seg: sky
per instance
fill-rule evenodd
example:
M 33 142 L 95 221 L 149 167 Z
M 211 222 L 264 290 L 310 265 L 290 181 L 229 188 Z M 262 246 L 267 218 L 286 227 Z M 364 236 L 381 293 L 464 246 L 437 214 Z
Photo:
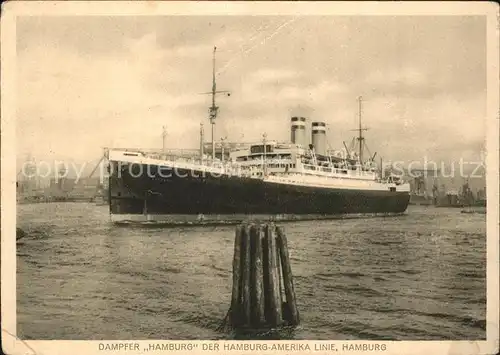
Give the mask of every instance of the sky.
M 227 137 L 228 141 L 260 141 L 264 132 L 269 139 L 285 141 L 290 139 L 289 127 L 291 115 L 301 115 L 312 121 L 327 122 L 328 141 L 332 149 L 342 148 L 342 141 L 350 142 L 357 126 L 357 96 L 363 96 L 362 114 L 368 149 L 387 160 L 422 161 L 426 158 L 437 161 L 480 160 L 486 133 L 486 17 L 475 16 L 308 16 L 298 17 L 276 16 L 80 16 L 17 17 L 17 162 L 30 155 L 38 160 L 62 160 L 91 163 L 100 159 L 103 147 L 125 147 L 162 148 L 162 125 L 167 127 L 167 148 L 198 148 L 200 123 L 204 123 L 206 139 L 210 139 L 208 116 L 211 96 L 199 94 L 211 90 L 213 46 L 217 46 L 217 89 L 231 91 L 231 96 L 217 97 L 220 110 L 216 128 L 216 138 Z

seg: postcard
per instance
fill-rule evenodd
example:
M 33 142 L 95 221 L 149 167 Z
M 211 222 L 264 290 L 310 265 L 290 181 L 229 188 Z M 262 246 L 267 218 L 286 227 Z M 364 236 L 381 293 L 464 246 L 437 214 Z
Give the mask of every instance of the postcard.
M 499 352 L 499 5 L 486 2 L 367 2 L 85 1 L 51 2 L 12 1 L 3 3 L 1 27 L 1 341 L 5 354 L 285 354 L 493 354 Z

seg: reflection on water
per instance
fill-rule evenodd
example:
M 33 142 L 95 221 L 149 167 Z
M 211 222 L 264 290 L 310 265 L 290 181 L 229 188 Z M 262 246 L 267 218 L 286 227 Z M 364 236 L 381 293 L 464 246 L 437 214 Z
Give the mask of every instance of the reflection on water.
M 411 206 L 408 215 L 398 217 L 288 223 L 283 224 L 287 233 L 301 324 L 297 329 L 248 333 L 224 332 L 218 330 L 230 304 L 234 226 L 161 228 L 124 228 L 110 225 L 107 207 L 81 203 L 18 205 L 18 225 L 27 233 L 17 244 L 18 266 L 18 334 L 25 339 L 344 339 L 485 339 L 486 268 L 486 226 L 484 214 L 462 214 L 455 209 Z

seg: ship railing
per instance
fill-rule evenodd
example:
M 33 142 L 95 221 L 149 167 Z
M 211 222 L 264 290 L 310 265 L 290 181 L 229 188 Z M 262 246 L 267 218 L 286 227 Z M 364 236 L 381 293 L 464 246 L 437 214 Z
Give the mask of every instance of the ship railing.
M 154 156 L 159 157 L 192 157 L 199 156 L 200 152 L 198 149 L 166 149 L 164 150 L 156 148 L 105 148 L 108 150 L 112 150 L 119 151 L 140 153 L 148 157 Z
M 302 164 L 303 169 L 302 170 L 304 173 L 323 176 L 332 176 L 330 175 L 325 175 L 321 173 L 334 174 L 362 177 L 366 177 L 371 179 L 375 179 L 375 175 L 374 172 L 361 170 L 352 170 L 335 168 L 331 167 L 327 168 L 309 164 Z
M 148 157 L 175 162 L 214 168 L 219 169 L 223 169 L 228 172 L 237 171 L 244 171 L 250 169 L 261 169 L 265 166 L 268 168 L 275 168 L 280 167 L 285 168 L 285 165 L 290 165 L 293 161 L 290 159 L 273 159 L 264 161 L 260 159 L 251 161 L 237 161 L 227 160 L 223 161 L 219 159 L 212 160 L 209 156 L 202 159 L 198 156 L 194 157 L 178 156 L 163 156 L 148 155 Z
M 285 176 L 275 175 L 271 175 L 266 178 L 270 181 L 274 181 L 286 183 L 305 184 L 325 186 L 334 186 L 334 181 L 338 181 L 340 179 L 334 179 L 330 176 L 311 176 L 317 179 L 312 180 L 304 179 L 304 175 L 300 174 L 292 174 Z M 370 180 L 357 180 L 366 184 L 370 184 Z M 365 186 L 364 184 L 359 186 Z
M 240 174 L 244 168 L 238 162 L 228 161 L 223 161 L 219 159 L 214 160 L 210 157 L 199 158 L 201 157 L 197 156 L 189 156 L 167 155 L 160 154 L 159 155 L 150 154 L 146 156 L 149 158 L 161 160 L 168 162 L 181 164 L 185 168 L 193 167 L 200 168 L 207 168 L 222 173 L 233 175 Z

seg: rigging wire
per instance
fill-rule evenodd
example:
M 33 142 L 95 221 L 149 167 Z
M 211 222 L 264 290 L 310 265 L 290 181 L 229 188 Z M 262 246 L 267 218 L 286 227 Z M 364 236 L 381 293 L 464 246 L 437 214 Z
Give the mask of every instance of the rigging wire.
M 332 145 L 331 145 L 329 140 L 328 138 L 328 134 L 326 134 L 326 139 L 327 145 L 330 150 L 334 150 Z M 331 127 L 327 126 L 327 133 L 330 133 L 330 128 Z
M 245 50 L 240 51 L 241 56 L 246 55 L 255 49 L 259 46 L 270 40 L 284 29 L 297 20 L 297 17 L 294 17 L 290 20 L 285 21 L 275 28 L 271 34 L 263 38 L 262 41 L 252 45 L 251 47 Z M 217 72 L 217 75 L 224 73 L 234 61 L 238 59 L 235 55 Z M 259 35 L 256 35 L 251 39 L 259 37 Z

